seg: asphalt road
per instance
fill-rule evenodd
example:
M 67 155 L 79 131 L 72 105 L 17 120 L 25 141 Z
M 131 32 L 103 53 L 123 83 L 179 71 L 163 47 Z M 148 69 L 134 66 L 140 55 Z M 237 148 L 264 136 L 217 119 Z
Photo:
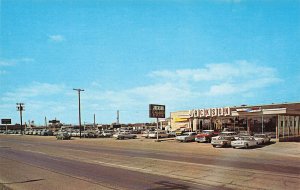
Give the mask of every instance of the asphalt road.
M 202 183 L 201 180 L 192 180 L 192 176 L 198 175 L 200 179 L 202 176 L 198 174 L 192 174 L 198 171 L 195 166 L 212 166 L 222 173 L 228 168 L 231 170 L 228 173 L 236 171 L 250 171 L 255 174 L 270 173 L 279 178 L 283 176 L 292 180 L 293 184 L 290 189 L 297 188 L 299 184 L 293 182 L 300 179 L 299 173 L 300 169 L 300 160 L 296 158 L 289 159 L 288 162 L 281 162 L 285 159 L 269 158 L 267 159 L 263 156 L 246 156 L 237 152 L 236 155 L 225 156 L 219 153 L 215 156 L 198 153 L 197 154 L 187 152 L 183 154 L 177 151 L 168 151 L 148 149 L 144 149 L 143 146 L 136 148 L 123 146 L 113 147 L 104 144 L 98 145 L 92 145 L 73 141 L 37 141 L 22 137 L 22 138 L 15 137 L 11 138 L 6 137 L 0 139 L 0 156 L 2 159 L 9 160 L 25 165 L 61 175 L 70 177 L 76 180 L 84 181 L 88 184 L 92 184 L 97 189 L 141 189 L 150 190 L 173 189 L 235 189 L 243 186 L 231 186 L 232 182 L 228 184 L 230 186 L 222 186 L 223 179 L 214 183 Z M 162 163 L 160 167 L 173 172 L 177 170 L 187 172 L 183 177 L 178 177 L 161 172 L 159 168 L 154 169 L 156 164 Z M 147 162 L 154 168 L 153 172 L 146 167 Z M 138 167 L 138 161 L 145 162 L 144 167 Z M 187 166 L 191 173 L 181 169 Z M 17 170 L 14 166 L 10 166 L 12 170 Z M 167 166 L 168 163 L 174 163 L 174 165 Z M 208 178 L 204 177 L 203 179 L 211 179 L 212 175 Z M 204 172 L 206 167 L 201 167 Z M 144 143 L 138 141 L 132 143 Z M 106 162 L 102 161 L 107 158 Z M 34 185 L 29 187 L 34 188 Z M 175 145 L 170 144 L 171 147 Z

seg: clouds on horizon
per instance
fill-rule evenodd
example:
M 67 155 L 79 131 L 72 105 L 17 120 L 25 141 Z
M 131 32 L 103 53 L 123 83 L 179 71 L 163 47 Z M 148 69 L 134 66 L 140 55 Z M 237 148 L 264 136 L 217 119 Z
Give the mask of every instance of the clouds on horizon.
M 91 113 L 104 112 L 106 114 L 111 114 L 117 109 L 134 113 L 144 116 L 143 120 L 147 118 L 147 107 L 149 103 L 157 103 L 166 104 L 169 111 L 196 107 L 195 102 L 199 102 L 207 106 L 223 103 L 228 104 L 234 104 L 232 97 L 239 96 L 256 96 L 253 92 L 284 81 L 278 75 L 277 70 L 271 67 L 261 66 L 245 61 L 238 61 L 233 63 L 207 64 L 203 68 L 193 69 L 171 70 L 153 71 L 148 74 L 150 84 L 142 86 L 138 86 L 119 91 L 115 91 L 101 88 L 101 83 L 93 81 L 89 87 L 84 88 L 81 98 L 86 115 Z M 55 84 L 35 82 L 27 86 L 19 88 L 12 92 L 6 92 L 0 101 L 5 102 L 7 107 L 9 103 L 14 104 L 17 102 L 22 101 L 29 106 L 33 117 L 41 113 L 49 115 L 59 115 L 61 119 L 66 118 L 67 122 L 71 122 L 71 118 L 75 117 L 77 109 L 77 94 L 73 92 L 67 84 Z M 139 120 L 130 114 L 125 117 L 126 122 L 135 121 Z M 160 82 L 155 82 L 158 76 Z M 114 119 L 114 116 L 109 117 Z
M 0 57 L 0 75 L 3 75 L 8 73 L 6 69 L 4 69 L 2 68 L 13 67 L 19 64 L 26 63 L 34 62 L 35 60 L 31 58 L 23 57 L 25 58 L 11 59 L 1 59 Z

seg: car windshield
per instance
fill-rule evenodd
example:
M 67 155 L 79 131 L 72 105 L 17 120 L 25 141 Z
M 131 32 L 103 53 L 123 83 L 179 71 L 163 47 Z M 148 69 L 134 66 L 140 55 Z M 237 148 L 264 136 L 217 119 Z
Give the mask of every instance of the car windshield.
M 230 137 L 224 136 L 220 136 L 219 140 L 230 140 Z
M 250 140 L 250 138 L 248 137 L 240 137 L 239 140 Z
M 266 135 L 258 134 L 253 136 L 255 137 L 264 138 L 265 136 Z

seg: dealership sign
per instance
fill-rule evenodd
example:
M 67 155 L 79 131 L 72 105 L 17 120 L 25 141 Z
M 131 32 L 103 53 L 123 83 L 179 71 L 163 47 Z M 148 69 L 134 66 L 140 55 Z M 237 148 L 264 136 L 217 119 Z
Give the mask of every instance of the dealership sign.
M 152 118 L 165 118 L 165 105 L 150 104 L 149 107 L 149 117 Z
M 1 124 L 11 124 L 11 119 L 1 119 Z
M 189 113 L 190 117 L 210 117 L 223 116 L 227 116 L 231 115 L 230 108 L 228 107 L 224 107 L 226 108 L 216 108 L 204 109 L 200 109 L 190 110 Z

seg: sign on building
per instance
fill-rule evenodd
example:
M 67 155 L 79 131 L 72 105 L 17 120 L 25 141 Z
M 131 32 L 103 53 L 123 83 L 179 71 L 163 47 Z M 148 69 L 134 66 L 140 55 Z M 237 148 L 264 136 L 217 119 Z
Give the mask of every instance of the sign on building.
M 149 117 L 152 118 L 165 118 L 165 105 L 149 104 Z
M 213 117 L 217 116 L 218 112 L 217 114 L 217 108 L 212 108 L 211 111 L 211 116 Z
M 225 116 L 230 116 L 231 114 L 230 107 L 227 107 L 223 108 L 215 108 L 203 109 L 189 110 L 189 113 L 190 117 L 198 117 L 196 118 L 200 117 L 200 118 L 204 117 L 208 117 Z

